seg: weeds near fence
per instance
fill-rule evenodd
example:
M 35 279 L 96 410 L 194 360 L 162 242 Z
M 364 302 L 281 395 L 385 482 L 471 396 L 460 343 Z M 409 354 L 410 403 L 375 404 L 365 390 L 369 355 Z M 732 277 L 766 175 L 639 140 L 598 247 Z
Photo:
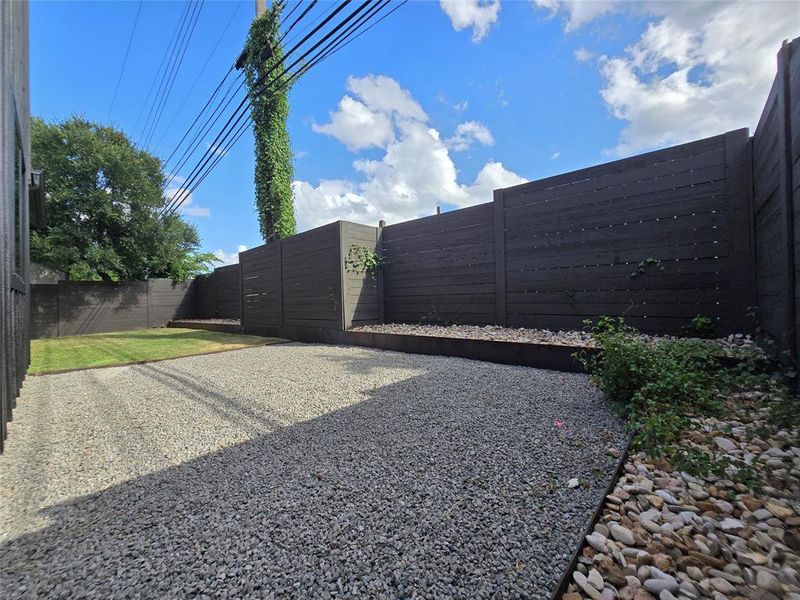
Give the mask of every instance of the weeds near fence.
M 783 397 L 785 392 L 768 373 L 763 355 L 758 349 L 744 350 L 734 366 L 721 359 L 721 347 L 713 342 L 696 339 L 668 339 L 656 342 L 643 338 L 636 329 L 626 324 L 622 318 L 605 317 L 593 323 L 587 322 L 601 351 L 599 354 L 578 356 L 598 387 L 611 399 L 618 402 L 634 435 L 631 449 L 647 451 L 651 456 L 669 461 L 674 468 L 700 476 L 735 477 L 741 481 L 752 482 L 759 479 L 749 466 L 735 462 L 729 457 L 713 455 L 699 445 L 686 444 L 686 435 L 699 428 L 703 417 L 723 417 L 729 396 L 737 391 L 758 389 L 768 391 L 775 397 Z

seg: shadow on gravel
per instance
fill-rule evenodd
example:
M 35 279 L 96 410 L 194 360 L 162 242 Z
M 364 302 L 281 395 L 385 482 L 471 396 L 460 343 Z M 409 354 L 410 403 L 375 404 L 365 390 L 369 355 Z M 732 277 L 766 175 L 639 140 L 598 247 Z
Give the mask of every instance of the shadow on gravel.
M 623 444 L 622 426 L 584 377 L 538 370 L 533 387 L 530 370 L 443 358 L 422 375 L 374 389 L 362 403 L 284 428 L 245 407 L 239 398 L 209 389 L 155 365 L 142 371 L 165 386 L 165 397 L 179 393 L 215 409 L 220 417 L 276 429 L 243 443 L 45 510 L 49 526 L 2 544 L 2 578 L 5 598 L 47 596 L 174 598 L 192 596 L 233 597 L 408 597 L 415 591 L 443 597 L 546 597 L 552 592 L 613 470 L 605 456 L 607 446 Z M 376 353 L 374 360 L 340 358 L 351 375 L 394 366 L 393 354 Z M 568 490 L 563 483 L 575 475 L 593 483 L 591 487 Z M 563 429 L 553 425 L 556 419 L 567 421 Z

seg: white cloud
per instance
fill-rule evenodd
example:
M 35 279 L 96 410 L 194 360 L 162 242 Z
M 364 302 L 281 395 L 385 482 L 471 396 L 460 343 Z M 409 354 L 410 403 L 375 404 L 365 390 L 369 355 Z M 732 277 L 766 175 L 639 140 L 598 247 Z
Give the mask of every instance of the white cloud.
M 568 17 L 565 26 L 566 31 L 570 32 L 600 16 L 607 13 L 620 8 L 619 0 L 533 0 L 534 5 L 540 8 L 547 9 L 554 16 L 562 12 L 566 12 Z
M 323 125 L 312 124 L 312 128 L 315 132 L 324 133 L 333 137 L 346 145 L 351 152 L 370 147 L 384 147 L 392 138 L 393 132 L 391 119 L 385 114 L 369 110 L 363 103 L 348 96 L 344 96 L 341 100 L 337 111 L 330 114 L 331 121 Z
M 393 117 L 404 118 L 421 121 L 425 121 L 429 118 L 407 90 L 403 90 L 395 80 L 384 76 L 369 75 L 361 78 L 349 77 L 347 83 L 347 88 L 356 98 L 346 95 L 339 101 L 338 110 L 330 113 L 330 122 L 322 125 L 312 124 L 312 131 L 329 135 L 346 145 L 349 150 L 356 151 L 371 147 L 385 148 L 394 138 Z
M 574 50 L 573 54 L 576 60 L 580 62 L 587 62 L 593 58 L 593 53 L 585 48 L 581 47 Z
M 459 102 L 458 102 L 453 105 L 453 109 L 458 112 L 462 112 L 466 110 L 468 108 L 469 104 L 468 100 L 463 100 Z
M 472 184 L 459 183 L 457 170 L 449 152 L 448 144 L 436 129 L 429 124 L 427 115 L 409 93 L 391 78 L 369 76 L 365 81 L 350 77 L 347 88 L 358 95 L 367 110 L 384 114 L 391 119 L 392 134 L 380 159 L 359 158 L 352 163 L 359 176 L 358 181 L 324 180 L 315 186 L 305 181 L 295 181 L 292 186 L 300 229 L 305 229 L 339 219 L 375 224 L 381 219 L 394 223 L 435 212 L 435 207 L 444 203 L 461 207 L 491 201 L 493 189 L 524 182 L 523 178 L 508 170 L 499 162 L 486 163 Z M 482 143 L 492 143 L 489 129 L 479 123 L 469 122 L 459 125 L 464 143 L 476 140 Z M 351 137 L 340 140 L 351 148 Z M 402 104 L 392 100 L 403 99 Z
M 472 42 L 478 42 L 486 36 L 491 28 L 497 21 L 500 9 L 500 0 L 487 1 L 475 0 L 440 0 L 440 7 L 450 19 L 453 27 L 457 31 L 472 27 Z
M 212 253 L 220 262 L 215 266 L 222 266 L 234 264 L 238 264 L 239 258 L 239 253 L 248 249 L 247 245 L 239 244 L 236 251 L 227 252 L 222 249 L 218 249 Z
M 537 4 L 557 13 L 567 13 L 567 31 L 576 28 L 601 14 L 611 11 L 632 11 L 648 19 L 645 30 L 636 42 L 617 55 L 599 57 L 599 66 L 604 82 L 601 95 L 612 115 L 627 123 L 612 153 L 626 155 L 647 149 L 680 143 L 742 127 L 755 127 L 776 70 L 775 56 L 783 40 L 797 35 L 797 2 L 625 2 L 579 3 L 572 0 L 536 0 Z
M 193 199 L 191 192 L 183 200 L 178 209 L 178 213 L 182 215 L 202 218 L 206 218 L 211 216 L 210 208 L 195 205 Z M 183 194 L 184 190 L 179 184 L 183 182 L 183 178 L 176 177 L 172 183 L 176 185 L 167 188 L 164 193 L 165 200 L 169 203 L 179 194 Z
M 220 156 L 224 156 L 227 152 L 227 150 L 221 146 L 210 143 L 206 143 L 207 150 L 210 150 L 213 155 Z
M 560 157 L 560 153 L 559 151 L 555 151 L 550 155 L 550 159 L 552 160 L 556 160 Z
M 464 151 L 471 147 L 472 143 L 476 141 L 484 145 L 490 146 L 494 144 L 494 140 L 492 134 L 486 126 L 476 121 L 468 121 L 458 125 L 455 131 L 455 135 L 446 141 L 447 147 L 454 151 Z

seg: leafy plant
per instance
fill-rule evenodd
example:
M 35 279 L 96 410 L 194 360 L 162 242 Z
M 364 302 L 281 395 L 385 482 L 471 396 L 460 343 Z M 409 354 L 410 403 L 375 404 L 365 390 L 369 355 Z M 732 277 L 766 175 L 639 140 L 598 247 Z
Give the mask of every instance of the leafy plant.
M 697 426 L 692 417 L 720 416 L 724 411 L 726 394 L 753 380 L 743 380 L 741 368 L 726 367 L 721 360 L 720 347 L 713 343 L 695 339 L 670 339 L 657 342 L 646 341 L 621 318 L 604 317 L 591 325 L 593 336 L 602 351 L 597 354 L 585 354 L 580 357 L 596 384 L 608 397 L 620 403 L 627 418 L 628 427 L 635 431 L 631 448 L 646 451 L 653 456 L 666 459 L 676 468 L 699 475 L 711 473 L 720 476 L 730 471 L 730 461 L 716 457 L 703 448 L 686 442 L 685 435 Z M 751 364 L 745 371 L 752 373 L 758 369 Z
M 713 337 L 715 332 L 716 327 L 713 319 L 709 317 L 703 316 L 699 314 L 692 318 L 689 325 L 682 328 L 686 334 L 694 337 L 707 338 Z
M 660 260 L 650 257 L 638 263 L 636 270 L 629 274 L 629 276 L 632 280 L 645 275 L 648 267 L 657 267 L 658 271 L 663 271 L 664 268 Z
M 293 179 L 293 158 L 287 125 L 289 111 L 287 74 L 282 75 L 284 54 L 280 39 L 279 23 L 282 4 L 274 1 L 264 13 L 253 21 L 245 49 L 247 58 L 244 68 L 252 106 L 251 113 L 255 139 L 255 174 L 256 205 L 262 237 L 268 242 L 294 235 L 296 231 L 296 225 L 291 184 Z
M 353 244 L 349 249 L 348 254 L 345 260 L 345 268 L 347 272 L 356 274 L 371 273 L 375 273 L 381 269 L 383 264 L 383 259 L 380 254 L 364 246 Z
M 35 117 L 31 119 L 31 145 L 32 163 L 46 172 L 46 229 L 31 233 L 31 260 L 65 273 L 70 280 L 142 280 L 155 277 L 167 277 L 180 281 L 207 271 L 214 255 L 198 252 L 199 238 L 195 227 L 174 213 L 162 214 L 165 202 L 162 190 L 165 179 L 159 159 L 148 152 L 136 148 L 124 133 L 112 127 L 75 117 L 51 124 Z

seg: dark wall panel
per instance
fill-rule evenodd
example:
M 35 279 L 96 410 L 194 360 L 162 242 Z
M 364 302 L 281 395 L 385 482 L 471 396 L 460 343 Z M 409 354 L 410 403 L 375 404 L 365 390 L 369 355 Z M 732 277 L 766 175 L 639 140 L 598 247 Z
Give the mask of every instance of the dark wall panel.
M 373 252 L 379 252 L 378 243 L 379 228 L 347 222 L 341 222 L 341 253 L 345 262 L 343 272 L 343 295 L 345 328 L 380 322 L 381 314 L 380 288 L 382 273 L 378 272 L 368 272 L 361 268 L 347 265 L 347 261 L 352 249 L 364 248 Z
M 385 319 L 392 322 L 463 323 L 489 324 L 495 322 L 495 283 L 494 226 L 492 204 L 484 204 L 472 207 L 389 226 L 383 228 L 382 237 L 385 266 L 383 275 Z
M 800 263 L 800 239 L 797 234 L 800 217 L 797 213 L 797 192 L 800 173 L 797 163 L 800 150 L 800 40 L 794 40 L 791 44 L 785 45 L 778 54 L 778 71 L 752 139 L 754 190 L 755 259 L 757 266 L 757 300 L 760 324 L 766 334 L 777 341 L 782 348 L 798 352 L 800 324 L 797 307 L 800 297 L 797 268 Z
M 241 315 L 241 286 L 239 264 L 217 267 L 212 273 L 196 277 L 196 316 L 200 318 L 220 318 L 239 319 Z
M 55 285 L 31 285 L 31 321 L 32 339 L 120 331 L 150 327 L 164 327 L 170 320 L 195 316 L 194 286 L 192 282 L 176 283 L 168 279 L 154 279 L 144 282 L 81 282 L 63 281 Z
M 152 279 L 147 282 L 148 296 L 148 327 L 163 327 L 171 320 L 195 316 L 195 300 L 193 282 L 174 282 L 169 279 Z
M 341 267 L 339 221 L 282 240 L 282 299 L 284 327 L 308 327 L 341 328 L 343 323 Z
M 262 331 L 273 333 L 282 326 L 281 250 L 281 242 L 275 242 L 248 250 L 240 254 L 240 262 L 242 277 L 243 309 L 242 322 L 245 331 L 252 332 Z
M 503 226 L 501 230 L 505 267 L 505 317 L 509 327 L 581 328 L 584 319 L 619 314 L 644 331 L 678 333 L 695 314 L 715 318 L 720 333 L 730 332 L 740 326 L 746 301 L 734 288 L 734 274 L 748 268 L 732 255 L 731 246 L 735 236 L 734 207 L 743 207 L 750 195 L 745 182 L 730 180 L 731 157 L 741 162 L 739 169 L 746 168 L 747 131 L 742 130 L 502 190 L 495 202 L 502 203 Z
M 63 281 L 58 283 L 59 291 L 59 335 L 64 336 L 128 330 L 148 327 L 147 308 L 147 282 L 79 282 Z
M 58 337 L 58 294 L 59 286 L 54 284 L 34 284 L 30 286 L 31 296 L 31 305 L 30 326 L 32 339 L 47 338 Z

